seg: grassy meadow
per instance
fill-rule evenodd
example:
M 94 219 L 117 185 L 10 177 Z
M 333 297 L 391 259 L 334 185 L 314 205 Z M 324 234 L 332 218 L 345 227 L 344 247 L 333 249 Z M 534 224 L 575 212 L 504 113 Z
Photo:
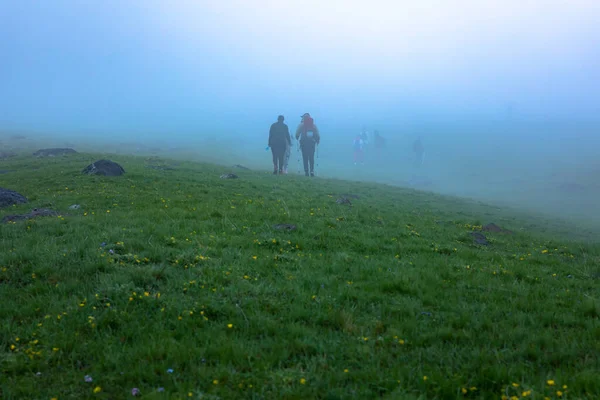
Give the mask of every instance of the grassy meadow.
M 29 203 L 0 209 L 0 217 L 28 212 L 33 208 L 51 208 L 61 215 L 0 224 L 0 399 L 307 399 L 600 399 L 600 246 L 593 235 L 567 224 L 467 200 L 389 186 L 291 175 L 281 176 L 208 164 L 143 157 L 89 154 L 39 159 L 23 154 L 0 162 L 0 187 L 17 191 L 29 199 Z M 80 170 L 98 158 L 110 158 L 125 167 L 126 175 L 111 178 L 82 175 Z M 480 232 L 487 223 L 494 223 L 514 233 Z M 472 232 L 485 234 L 488 246 L 473 242 Z M 220 179 L 221 173 L 235 172 L 240 179 Z M 296 230 L 276 229 L 276 224 L 294 224 Z M 336 202 L 346 195 L 352 204 Z

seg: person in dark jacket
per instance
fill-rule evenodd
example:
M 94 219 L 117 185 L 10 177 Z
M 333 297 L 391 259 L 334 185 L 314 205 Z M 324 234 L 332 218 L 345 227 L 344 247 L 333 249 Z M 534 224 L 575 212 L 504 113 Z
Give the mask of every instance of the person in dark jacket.
M 273 174 L 283 174 L 284 168 L 284 159 L 286 150 L 291 144 L 290 135 L 288 127 L 284 122 L 284 116 L 279 114 L 277 122 L 272 124 L 270 129 L 268 145 L 272 150 L 274 170 Z
M 302 152 L 305 175 L 308 176 L 314 177 L 314 158 L 316 146 L 320 144 L 320 133 L 312 117 L 306 112 L 301 118 L 302 118 L 301 122 L 297 128 L 295 138 L 300 141 L 300 148 Z

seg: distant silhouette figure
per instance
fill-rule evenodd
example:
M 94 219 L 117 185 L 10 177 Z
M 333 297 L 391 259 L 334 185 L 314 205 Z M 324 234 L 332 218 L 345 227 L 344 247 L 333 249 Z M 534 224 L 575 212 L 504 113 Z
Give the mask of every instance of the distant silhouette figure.
M 415 166 L 418 167 L 422 166 L 422 165 L 424 161 L 424 147 L 420 136 L 413 144 L 413 150 L 415 154 Z
M 274 171 L 273 174 L 282 174 L 284 170 L 284 160 L 287 147 L 290 145 L 291 141 L 288 127 L 284 122 L 284 116 L 280 115 L 277 122 L 272 124 L 270 128 L 268 146 L 272 149 Z
M 364 163 L 364 159 L 363 148 L 364 142 L 361 136 L 362 135 L 357 135 L 354 140 L 353 144 L 354 156 L 354 164 L 356 165 L 359 163 L 363 164 Z
M 385 146 L 385 140 L 379 133 L 379 131 L 375 130 L 374 133 L 374 144 L 376 149 L 383 149 Z

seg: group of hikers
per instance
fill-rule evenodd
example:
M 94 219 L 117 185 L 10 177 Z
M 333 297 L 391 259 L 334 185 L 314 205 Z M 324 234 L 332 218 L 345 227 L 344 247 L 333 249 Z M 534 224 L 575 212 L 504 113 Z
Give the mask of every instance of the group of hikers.
M 293 140 L 288 127 L 284 122 L 284 116 L 279 114 L 277 122 L 271 124 L 267 149 L 271 149 L 273 160 L 273 175 L 287 174 Z M 301 120 L 295 132 L 295 138 L 299 143 L 299 148 L 302 154 L 305 176 L 315 177 L 315 152 L 320 142 L 320 133 L 313 119 L 308 112 L 301 116 Z M 364 165 L 365 152 L 372 147 L 375 152 L 375 157 L 379 158 L 386 145 L 385 140 L 376 129 L 372 135 L 364 126 L 361 132 L 353 140 L 354 165 Z M 415 155 L 415 166 L 420 167 L 424 160 L 424 149 L 420 136 L 413 144 L 413 151 Z
M 270 128 L 268 146 L 272 150 L 274 170 L 272 174 L 287 174 L 292 144 L 292 140 L 288 127 L 284 122 L 284 116 L 279 114 L 277 122 L 272 124 Z M 314 173 L 315 151 L 320 142 L 320 135 L 317 127 L 309 113 L 306 113 L 301 116 L 301 121 L 296 130 L 295 139 L 299 141 L 299 144 L 302 154 L 305 176 L 315 177 Z
M 363 127 L 362 131 L 355 137 L 353 142 L 354 160 L 354 164 L 357 165 L 359 164 L 364 165 L 365 158 L 365 154 L 372 146 L 375 151 L 375 156 L 379 157 L 385 147 L 385 139 L 381 136 L 377 130 L 374 130 L 373 135 L 364 127 Z

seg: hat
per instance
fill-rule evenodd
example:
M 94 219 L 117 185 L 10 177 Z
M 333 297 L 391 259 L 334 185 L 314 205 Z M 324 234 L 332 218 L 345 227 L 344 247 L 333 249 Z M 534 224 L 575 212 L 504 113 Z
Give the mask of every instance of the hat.
M 300 117 L 302 118 L 306 117 L 310 117 L 310 114 L 309 113 L 305 113 Z

